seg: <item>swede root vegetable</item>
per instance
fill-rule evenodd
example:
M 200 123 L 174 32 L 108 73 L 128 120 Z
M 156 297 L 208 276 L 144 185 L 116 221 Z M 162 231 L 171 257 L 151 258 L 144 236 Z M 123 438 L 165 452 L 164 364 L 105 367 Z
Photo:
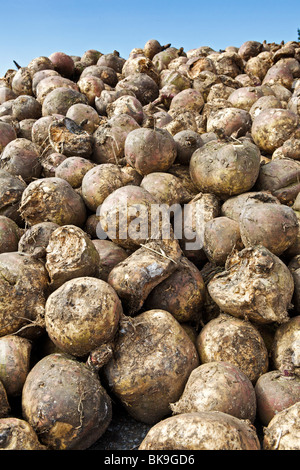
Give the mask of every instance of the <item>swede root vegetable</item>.
M 66 155 L 67 157 L 74 156 L 85 158 L 89 158 L 91 156 L 93 149 L 93 139 L 91 135 L 85 131 L 73 121 L 67 117 L 59 120 L 54 120 L 49 126 L 48 130 L 49 142 L 50 144 L 56 152 Z
M 171 313 L 180 323 L 187 322 L 191 322 L 197 326 L 201 323 L 202 317 L 202 311 L 206 288 L 201 273 L 193 263 L 184 257 L 178 264 L 177 268 L 169 277 L 158 284 L 148 295 L 145 302 L 145 307 L 147 310 L 161 308 Z
M 229 143 L 222 141 L 212 141 L 207 143 L 195 151 L 190 162 L 190 171 L 192 180 L 199 190 L 199 192 L 212 192 L 219 197 L 224 198 L 248 191 L 253 187 L 258 177 L 260 166 L 260 152 L 257 146 L 252 143 L 247 139 L 242 142 Z
M 31 182 L 26 188 L 22 194 L 20 209 L 22 217 L 30 226 L 39 223 L 47 221 L 63 225 L 72 224 L 80 226 L 84 224 L 86 217 L 86 208 L 82 199 L 71 186 L 68 182 L 60 178 L 52 177 L 47 178 L 42 178 Z
M 0 121 L 0 152 L 2 152 L 8 143 L 12 141 L 17 138 L 17 134 L 13 126 L 8 123 L 7 123 Z
M 277 370 L 272 370 L 262 375 L 261 375 L 255 385 L 255 390 L 257 402 L 257 410 L 260 421 L 264 426 L 267 426 L 271 420 L 276 414 L 300 401 L 300 377 L 291 372 L 289 374 L 286 370 L 286 376 L 284 371 L 281 372 Z
M 163 204 L 167 204 L 171 207 L 172 205 L 188 203 L 193 197 L 193 193 L 188 190 L 185 185 L 183 181 L 175 175 L 170 173 L 165 172 L 155 171 L 144 176 L 140 184 L 140 186 L 149 192 L 159 203 Z
M 85 158 L 77 156 L 72 156 L 74 157 L 69 157 L 64 160 L 55 170 L 55 177 L 61 178 L 65 180 L 75 189 L 81 187 L 83 178 L 88 171 L 97 165 Z
M 263 445 L 263 450 L 300 450 L 299 441 L 299 429 L 300 407 L 300 401 L 276 414 L 272 419 L 264 430 Z
M 214 301 L 218 304 L 221 310 L 239 318 L 243 318 L 258 323 L 273 323 L 271 322 L 283 323 L 289 319 L 288 312 L 290 307 L 294 289 L 294 284 L 292 274 L 282 260 L 272 253 L 266 248 L 262 246 L 253 246 L 255 247 L 245 248 L 239 252 L 233 253 L 227 260 L 224 271 L 218 274 L 211 279 L 207 287 L 210 295 Z
M 298 233 L 299 225 L 296 214 L 292 208 L 282 204 L 265 203 L 257 205 L 248 203 L 241 213 L 239 223 L 241 239 L 245 247 L 259 245 L 263 245 L 274 254 L 279 256 L 295 242 Z
M 27 186 L 25 182 L 16 176 L 15 176 L 4 170 L 0 170 L 0 214 L 10 218 L 19 225 L 23 223 L 19 213 L 19 209 L 22 196 L 24 190 Z
M 106 430 L 111 420 L 112 414 L 110 398 L 101 384 L 98 376 L 84 364 L 65 353 L 54 353 L 45 357 L 35 364 L 28 375 L 23 388 L 22 399 L 22 413 L 25 419 L 34 429 L 42 443 L 50 450 L 82 450 L 86 449 L 99 439 Z
M 47 450 L 47 448 L 39 442 L 39 440 L 33 428 L 26 420 L 18 418 L 12 417 L 9 417 L 0 419 L 0 449 L 3 450 L 13 451 L 17 450 L 34 451 L 39 450 L 37 451 Z
M 101 346 L 112 341 L 118 327 L 119 320 L 123 312 L 121 302 L 113 288 L 104 281 L 90 277 L 79 277 L 66 282 L 49 296 L 46 302 L 45 309 L 45 322 L 46 330 L 50 338 L 57 347 L 62 351 L 78 357 L 84 357 L 92 351 Z
M 32 342 L 27 339 L 17 335 L 13 334 L 0 337 L 0 380 L 4 386 L 8 397 L 19 396 L 21 395 L 23 386 L 31 367 L 31 360 Z
M 142 175 L 144 176 L 155 171 L 165 171 L 174 163 L 176 156 L 176 145 L 172 136 L 167 130 L 161 129 L 152 129 L 140 128 L 130 132 L 126 138 L 124 150 L 126 161 Z
M 93 243 L 84 231 L 79 227 L 72 225 L 65 225 L 58 228 L 52 232 L 46 250 L 46 262 L 45 266 L 49 275 L 50 281 L 50 285 L 53 290 L 59 287 L 68 280 L 78 277 L 88 276 L 97 277 L 100 260 L 99 255 Z
M 130 255 L 124 249 L 116 244 L 109 240 L 102 240 L 95 238 L 97 239 L 91 239 L 96 248 L 99 254 L 100 260 L 98 271 L 98 277 L 103 280 L 107 282 L 110 271 L 118 264 L 126 259 Z
M 21 237 L 20 237 L 16 251 L 26 253 L 31 255 L 35 258 L 46 258 L 46 249 L 49 242 L 50 237 L 53 231 L 57 229 L 60 225 L 50 222 L 42 222 L 33 226 L 25 230 Z
M 228 256 L 235 250 L 240 250 L 244 248 L 244 245 L 241 238 L 240 227 L 239 223 L 227 217 L 221 216 L 213 219 L 207 222 L 204 227 L 204 232 L 203 249 L 208 259 L 213 262 L 219 265 L 225 265 Z
M 206 411 L 198 412 L 184 413 L 167 418 L 154 425 L 149 431 L 139 447 L 139 450 L 226 450 L 260 450 L 261 446 L 255 428 L 248 421 L 239 419 L 228 414 L 218 411 Z
M 41 175 L 40 155 L 38 147 L 32 141 L 22 138 L 16 138 L 7 144 L 1 155 L 1 159 L 0 162 L 1 168 L 16 176 L 21 176 L 24 181 L 28 183 Z
M 179 163 L 183 165 L 188 165 L 190 161 L 192 155 L 197 148 L 201 147 L 204 143 L 202 139 L 200 134 L 194 131 L 188 129 L 179 132 L 174 135 L 174 139 L 176 144 L 177 153 L 176 158 L 176 163 Z
M 4 216 L 0 216 L 0 253 L 18 251 L 18 246 L 19 240 L 21 236 L 21 232 L 17 224 L 13 220 L 8 217 Z
M 21 328 L 27 326 L 21 331 L 26 332 L 35 332 L 34 324 L 38 325 L 44 314 L 44 308 L 46 299 L 48 292 L 48 285 L 49 279 L 44 265 L 41 261 L 33 259 L 31 256 L 23 253 L 14 252 L 10 253 L 0 253 L 0 270 L 1 274 L 0 287 L 0 337 L 18 332 Z
M 204 363 L 192 371 L 187 382 L 183 393 L 177 402 L 171 404 L 172 414 L 209 411 L 220 411 L 236 417 L 240 419 L 247 419 L 253 423 L 256 417 L 256 397 L 254 387 L 249 378 L 236 366 L 222 361 Z M 234 400 L 231 399 L 234 395 Z
M 181 394 L 190 372 L 200 363 L 194 344 L 180 325 L 169 312 L 159 309 L 141 313 L 134 318 L 121 318 L 118 338 L 115 344 L 113 358 L 103 367 L 103 372 L 111 391 L 121 402 L 130 415 L 139 421 L 151 424 L 157 422 L 170 413 L 169 404 L 177 400 Z M 157 384 L 157 372 L 160 377 L 160 385 Z
M 251 381 L 254 384 L 261 375 L 267 372 L 269 364 L 268 352 L 262 337 L 257 329 L 251 322 L 235 318 L 222 312 L 218 317 L 211 320 L 202 328 L 197 338 L 197 348 L 201 363 L 207 363 L 217 361 L 221 361 L 228 362 L 239 368 Z
M 0 420 L 10 415 L 11 410 L 7 395 L 6 391 L 3 384 L 1 380 L 0 381 Z

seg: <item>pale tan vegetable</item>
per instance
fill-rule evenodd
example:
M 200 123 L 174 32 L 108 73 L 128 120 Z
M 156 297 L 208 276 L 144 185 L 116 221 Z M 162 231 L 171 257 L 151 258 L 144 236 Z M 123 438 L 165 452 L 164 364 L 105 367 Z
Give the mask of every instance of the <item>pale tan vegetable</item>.
M 169 405 L 180 397 L 190 372 L 200 364 L 195 346 L 185 331 L 170 313 L 159 308 L 141 313 L 133 318 L 125 317 L 121 319 L 118 338 L 115 344 L 113 357 L 104 367 L 103 371 L 111 391 L 121 402 L 131 416 L 140 421 L 151 424 L 157 422 L 170 413 Z M 157 380 L 159 376 L 159 384 Z
M 300 416 L 300 401 L 293 405 L 277 413 L 272 419 L 264 430 L 263 445 L 263 450 L 300 450 L 299 440 L 300 436 L 299 422 Z
M 17 335 L 12 334 L 3 336 L 0 339 L 0 380 L 4 386 L 8 397 L 19 396 L 21 395 L 23 386 L 31 367 L 31 362 L 32 342 L 27 339 Z
M 256 430 L 248 421 L 239 419 L 219 411 L 206 411 L 202 412 L 194 412 L 181 414 L 164 419 L 151 428 L 140 445 L 138 450 L 246 450 L 260 450 L 260 445 Z
M 47 450 L 46 446 L 45 446 L 40 443 L 37 435 L 32 427 L 26 420 L 14 417 L 8 417 L 0 419 L 0 436 L 1 434 L 0 448 L 1 450 L 16 451 L 14 450 L 29 451 L 38 451 Z
M 299 375 L 300 363 L 300 316 L 296 315 L 288 320 L 287 322 L 281 325 L 276 330 L 272 347 L 271 357 L 275 368 L 281 371 L 293 371 Z

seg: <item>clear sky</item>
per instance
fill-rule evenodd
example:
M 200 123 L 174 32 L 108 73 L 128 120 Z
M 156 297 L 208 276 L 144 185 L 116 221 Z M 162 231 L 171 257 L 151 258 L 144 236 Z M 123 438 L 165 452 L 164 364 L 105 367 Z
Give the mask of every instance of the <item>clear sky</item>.
M 133 48 L 142 47 L 150 39 L 157 39 L 162 45 L 169 43 L 176 48 L 183 47 L 185 51 L 205 45 L 217 50 L 230 46 L 239 46 L 249 40 L 276 42 L 297 40 L 297 30 L 300 26 L 300 0 L 242 0 L 238 1 L 228 0 L 201 1 L 189 0 L 175 0 L 171 1 L 157 0 L 140 1 L 136 0 L 53 0 L 49 1 L 23 0 L 15 0 L 11 2 L 0 0 L 1 10 L 0 36 L 1 40 L 0 57 L 0 76 L 4 75 L 7 69 L 14 68 L 13 60 L 25 67 L 34 57 L 47 56 L 58 51 L 80 56 L 88 49 L 96 49 L 104 54 L 116 50 L 126 59 Z

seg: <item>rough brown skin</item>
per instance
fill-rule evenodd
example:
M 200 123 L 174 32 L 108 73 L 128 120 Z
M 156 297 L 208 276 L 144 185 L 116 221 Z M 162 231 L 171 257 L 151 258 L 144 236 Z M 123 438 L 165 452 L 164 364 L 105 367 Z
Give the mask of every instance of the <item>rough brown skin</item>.
M 180 325 L 169 312 L 159 309 L 145 312 L 134 318 L 125 317 L 121 319 L 118 339 L 115 343 L 113 359 L 104 367 L 103 372 L 111 391 L 119 399 L 130 415 L 139 421 L 151 424 L 157 422 L 170 413 L 169 404 L 177 400 L 181 394 L 187 379 L 191 371 L 198 366 L 199 361 L 194 344 Z
M 95 167 L 95 164 L 89 160 L 85 158 L 77 156 L 72 156 L 74 157 L 69 157 L 64 160 L 55 170 L 55 176 L 59 178 L 65 179 L 73 188 L 78 188 L 81 186 L 83 178 L 87 172 L 91 169 Z
M 239 419 L 219 411 L 205 411 L 201 412 L 184 413 L 167 418 L 161 421 L 152 427 L 140 445 L 138 450 L 242 450 L 260 450 L 260 445 L 256 430 L 248 421 Z
M 249 113 L 250 109 L 255 102 L 264 95 L 263 90 L 259 87 L 243 86 L 233 91 L 229 96 L 228 100 L 232 105 L 234 107 L 241 109 L 243 109 Z
M 129 75 L 118 82 L 115 87 L 116 91 L 118 91 L 122 89 L 126 89 L 133 92 L 136 96 L 143 106 L 148 104 L 154 100 L 159 96 L 159 88 L 156 82 L 148 75 L 144 73 L 137 73 Z
M 188 129 L 179 132 L 174 135 L 174 139 L 176 143 L 177 150 L 176 163 L 184 165 L 189 165 L 190 160 L 193 153 L 197 148 L 201 147 L 205 143 L 202 139 L 200 134 L 194 131 Z
M 281 372 L 277 370 L 272 370 L 260 376 L 255 386 L 255 390 L 257 402 L 257 410 L 260 422 L 265 426 L 267 426 L 273 417 L 279 412 L 291 406 L 300 400 L 300 377 L 294 374 Z
M 22 413 L 25 419 L 34 429 L 42 443 L 50 450 L 85 450 L 98 440 L 108 427 L 112 416 L 111 401 L 105 390 L 101 385 L 98 376 L 82 363 L 78 361 L 73 357 L 63 353 L 54 353 L 45 357 L 35 364 L 28 375 L 23 389 L 22 400 Z
M 42 158 L 41 164 L 42 166 L 42 172 L 41 176 L 45 178 L 50 177 L 55 177 L 55 171 L 57 167 L 58 166 L 67 158 L 66 156 L 60 153 L 50 151 L 49 154 Z
M 46 269 L 41 261 L 33 259 L 30 255 L 16 252 L 0 254 L 0 337 L 15 333 L 25 326 L 24 333 L 32 329 L 28 328 L 31 324 L 39 323 L 44 313 L 44 307 L 48 290 L 48 284 L 49 280 Z
M 145 307 L 147 310 L 161 308 L 171 313 L 180 323 L 187 322 L 192 322 L 197 325 L 200 323 L 202 316 L 202 311 L 205 293 L 205 285 L 201 274 L 197 267 L 190 261 L 187 258 L 183 257 L 175 271 L 166 279 L 157 285 L 149 294 L 145 302 Z
M 30 71 L 27 67 L 21 67 L 21 68 L 17 70 L 17 71 L 13 77 L 11 84 L 12 89 L 15 94 L 18 95 L 23 95 L 21 94 L 29 95 L 33 96 L 32 85 L 32 80 L 31 76 Z
M 142 125 L 144 117 L 144 112 L 143 107 L 139 100 L 135 96 L 125 95 L 117 98 L 106 106 L 106 112 L 109 119 L 115 116 L 122 114 L 128 114 L 136 120 L 139 125 Z
M 4 386 L 8 397 L 21 395 L 23 386 L 27 376 L 31 367 L 31 360 L 32 342 L 27 339 L 14 334 L 2 336 L 0 339 L 0 380 Z
M 279 256 L 295 242 L 298 234 L 299 226 L 297 216 L 292 208 L 282 204 L 265 203 L 261 204 L 252 204 L 248 203 L 246 207 L 242 210 L 239 222 L 241 239 L 245 247 L 260 245 L 264 246 L 277 256 Z
M 42 105 L 47 95 L 55 89 L 63 87 L 73 89 L 71 90 L 79 91 L 78 85 L 71 80 L 63 77 L 59 75 L 51 73 L 52 74 L 47 74 L 47 76 L 41 79 L 36 85 L 36 91 L 35 93 L 37 101 Z
M 19 240 L 21 236 L 21 232 L 18 226 L 11 218 L 4 216 L 0 216 L 0 253 L 18 251 L 18 246 Z
M 87 234 L 79 227 L 72 225 L 64 225 L 53 231 L 50 237 L 46 250 L 46 262 L 45 266 L 49 274 L 50 281 L 50 285 L 53 290 L 58 288 L 65 282 L 73 278 L 86 276 L 97 277 L 100 260 L 98 252 Z
M 66 282 L 59 288 L 54 291 L 47 299 L 45 307 L 45 320 L 46 330 L 50 338 L 57 347 L 62 351 L 78 357 L 83 357 L 95 349 L 111 341 L 117 331 L 119 320 L 123 312 L 121 302 L 113 288 L 104 281 L 90 277 L 80 277 Z
M 105 88 L 105 85 L 103 81 L 100 77 L 89 75 L 85 75 L 87 76 L 81 76 L 77 84 L 80 91 L 83 94 L 87 97 L 88 103 L 90 106 L 94 106 L 96 97 L 100 97 L 101 93 Z
M 246 140 L 242 142 L 231 143 L 216 141 L 209 142 L 195 151 L 190 162 L 190 171 L 192 180 L 201 192 L 211 192 L 220 197 L 225 198 L 248 191 L 252 188 L 258 176 L 260 167 L 260 152 L 256 145 Z
M 23 180 L 27 183 L 31 181 L 35 178 L 39 178 L 41 174 L 40 153 L 38 147 L 30 140 L 22 138 L 16 138 L 7 144 L 1 155 L 1 159 L 0 162 L 1 168 L 16 176 L 21 176 Z
M 260 150 L 268 154 L 271 154 L 284 143 L 284 141 L 291 137 L 292 133 L 297 129 L 299 123 L 299 119 L 297 115 L 289 110 L 276 108 L 272 108 L 262 111 L 254 120 L 251 129 L 251 134 L 254 141 Z
M 49 242 L 49 239 L 53 231 L 57 229 L 60 225 L 50 222 L 41 222 L 43 223 L 36 224 L 29 228 L 25 230 L 19 240 L 18 244 L 17 251 L 29 254 L 36 258 L 46 258 L 46 248 Z
M 7 123 L 0 121 L 0 152 L 2 153 L 7 144 L 17 138 L 17 134 L 13 126 L 8 123 Z
M 192 199 L 194 194 L 190 191 L 186 187 L 182 179 L 173 174 L 165 172 L 155 171 L 144 176 L 140 184 L 140 186 L 149 192 L 158 202 L 162 204 L 166 204 L 170 206 L 178 204 L 186 204 Z
M 154 197 L 147 191 L 139 186 L 131 185 L 127 185 L 117 189 L 106 197 L 101 206 L 100 213 L 100 222 L 103 230 L 111 240 L 123 248 L 133 250 L 140 246 L 141 243 L 145 243 L 152 235 L 158 233 L 155 231 L 161 227 L 151 226 L 151 204 L 159 204 Z M 135 224 L 137 217 L 141 223 L 141 230 Z M 143 230 L 145 226 L 147 230 Z M 139 211 L 139 205 L 141 206 Z
M 204 232 L 203 249 L 208 259 L 218 265 L 225 265 L 228 256 L 235 250 L 240 250 L 244 248 L 241 238 L 239 223 L 227 217 L 221 216 L 207 222 L 204 227 Z
M 15 176 L 4 170 L 0 170 L 0 214 L 10 218 L 19 225 L 22 225 L 22 220 L 19 213 L 19 208 L 22 195 L 23 191 L 27 187 L 26 183 L 19 178 Z
M 37 99 L 32 96 L 28 95 L 22 95 L 14 99 L 12 106 L 12 114 L 13 118 L 19 120 L 17 121 L 21 121 L 24 119 L 31 119 L 29 118 L 37 119 L 41 117 L 42 110 L 41 105 L 37 100 Z
M 211 320 L 206 324 L 200 332 L 197 338 L 197 348 L 201 363 L 206 363 L 216 361 L 223 361 L 228 362 L 238 367 L 251 381 L 254 384 L 261 375 L 267 372 L 269 363 L 268 352 L 262 337 L 253 324 L 247 321 L 235 318 L 227 314 L 221 313 L 218 317 Z
M 182 254 L 177 240 L 157 240 L 153 241 L 149 241 L 131 254 L 126 259 L 115 266 L 110 272 L 108 278 L 108 282 L 115 290 L 121 299 L 127 315 L 133 316 L 137 314 L 143 305 L 147 297 L 154 287 L 170 276 L 179 266 L 179 262 L 182 256 Z
M 278 327 L 275 333 L 271 355 L 273 365 L 276 369 L 284 372 L 285 370 L 294 372 L 299 375 L 300 365 L 299 349 L 300 321 L 300 316 L 296 315 L 283 324 Z
M 259 98 L 254 102 L 249 111 L 249 113 L 253 121 L 263 110 L 273 108 L 283 108 L 281 101 L 275 96 L 273 95 L 267 95 Z
M 259 324 L 266 324 L 274 322 L 283 323 L 289 319 L 288 310 L 291 306 L 291 302 L 294 289 L 294 284 L 292 274 L 282 260 L 272 253 L 266 248 L 262 246 L 254 246 L 232 254 L 227 260 L 224 271 L 218 274 L 211 279 L 207 287 L 211 297 L 218 304 L 222 311 L 226 312 L 238 318 L 244 318 Z
M 89 105 L 81 103 L 78 103 L 73 105 L 69 108 L 67 112 L 66 117 L 72 120 L 82 127 L 82 129 L 91 134 L 95 131 L 100 124 L 100 117 L 95 108 Z
M 8 399 L 7 393 L 3 384 L 1 380 L 0 381 L 0 419 L 9 416 L 11 409 Z
M 251 128 L 251 117 L 248 111 L 241 109 L 233 107 L 227 107 L 218 110 L 214 113 L 212 113 L 208 116 L 207 123 L 207 132 L 214 132 L 223 137 L 229 137 L 238 138 L 245 135 Z
M 192 371 L 187 382 L 183 393 L 179 400 L 175 403 L 171 404 L 173 414 L 208 411 L 220 411 L 231 415 L 241 419 L 247 419 L 253 423 L 256 417 L 256 397 L 254 387 L 249 378 L 237 367 L 231 364 L 221 361 L 219 361 L 202 364 Z
M 255 187 L 259 191 L 269 191 L 274 196 L 278 198 L 281 203 L 289 205 L 293 204 L 300 190 L 300 185 L 299 181 L 300 175 L 300 162 L 290 159 L 283 158 L 278 160 L 273 160 L 261 166 Z
M 253 191 L 249 192 L 243 193 L 242 194 L 228 198 L 221 206 L 221 215 L 232 219 L 239 223 L 241 213 L 244 208 L 246 204 L 251 203 L 251 204 L 262 203 L 271 203 L 280 204 L 280 201 L 268 191 Z
M 42 115 L 45 116 L 56 114 L 61 114 L 66 116 L 68 110 L 73 104 L 79 103 L 88 104 L 88 100 L 86 96 L 82 93 L 71 88 L 65 87 L 65 86 L 56 88 L 47 94 L 43 102 L 42 107 Z
M 263 445 L 263 450 L 300 450 L 299 441 L 299 430 L 300 408 L 300 402 L 298 402 L 293 405 L 283 410 L 275 415 L 264 430 Z
M 50 144 L 56 152 L 66 155 L 68 157 L 73 157 L 75 156 L 84 158 L 88 158 L 92 155 L 93 149 L 93 138 L 89 133 L 85 131 L 73 121 L 68 118 L 58 120 L 54 120 L 49 126 L 48 131 L 49 142 Z
M 118 164 L 123 157 L 124 159 L 124 148 L 126 137 L 131 131 L 140 127 L 136 120 L 132 117 L 126 114 L 121 114 L 110 119 L 104 124 L 99 126 L 95 131 L 93 135 L 94 139 L 94 148 L 92 158 L 97 164 L 108 163 Z
M 98 276 L 102 280 L 107 282 L 110 271 L 118 264 L 123 261 L 127 258 L 129 254 L 121 247 L 109 240 L 91 239 L 96 248 L 99 254 L 100 258 L 100 262 L 98 270 L 99 271 Z
M 22 419 L 14 417 L 8 417 L 0 419 L 0 434 L 1 438 L 0 443 L 0 450 L 16 451 L 14 450 L 36 451 L 47 450 L 47 448 L 39 442 L 38 438 L 34 430 L 30 424 L 26 421 Z
M 140 128 L 129 133 L 126 139 L 124 150 L 126 161 L 142 175 L 144 176 L 155 171 L 165 171 L 174 163 L 176 156 L 176 145 L 173 138 L 169 132 L 163 129 L 154 129 Z
M 68 182 L 60 178 L 53 177 L 49 177 L 36 180 L 30 183 L 26 188 L 22 194 L 20 209 L 22 218 L 31 226 L 32 225 L 46 221 L 56 223 L 59 225 L 65 225 L 72 224 L 82 226 L 86 219 L 86 209 L 82 199 L 71 186 Z

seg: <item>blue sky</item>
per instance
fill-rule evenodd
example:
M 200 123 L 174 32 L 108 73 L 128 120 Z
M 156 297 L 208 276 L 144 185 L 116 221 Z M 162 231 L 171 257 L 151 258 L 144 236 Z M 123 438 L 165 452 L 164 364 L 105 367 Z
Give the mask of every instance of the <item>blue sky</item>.
M 0 36 L 1 40 L 0 59 L 0 76 L 4 75 L 7 69 L 14 68 L 13 59 L 25 67 L 34 57 L 47 56 L 58 51 L 81 56 L 87 49 L 95 49 L 105 54 L 117 49 L 125 60 L 134 47 L 143 47 L 148 39 L 157 39 L 162 45 L 169 43 L 175 47 L 184 47 L 184 51 L 204 45 L 209 46 L 216 50 L 222 49 L 230 45 L 238 47 L 247 40 L 274 42 L 297 40 L 297 30 L 300 26 L 300 0 L 235 1 L 227 0 L 203 1 L 185 0 L 169 2 L 162 0 L 143 1 L 131 0 L 80 0 L 53 0 L 49 1 L 23 0 L 15 0 L 11 2 L 0 0 L 1 10 Z

